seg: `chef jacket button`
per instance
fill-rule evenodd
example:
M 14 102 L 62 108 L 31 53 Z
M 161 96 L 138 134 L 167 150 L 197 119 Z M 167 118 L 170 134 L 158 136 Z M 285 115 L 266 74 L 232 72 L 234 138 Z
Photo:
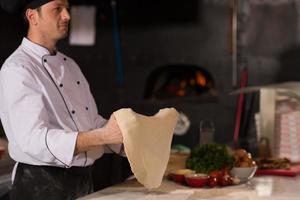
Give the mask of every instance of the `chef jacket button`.
M 59 86 L 62 88 L 63 86 L 62 82 Z
M 44 59 L 44 62 L 47 62 L 47 59 Z
M 75 114 L 75 112 L 76 111 L 72 110 L 72 114 Z
M 80 83 L 80 81 L 77 81 L 78 86 Z
M 65 61 L 68 59 L 64 58 L 64 62 Z
M 84 108 L 87 110 L 88 110 L 88 107 Z

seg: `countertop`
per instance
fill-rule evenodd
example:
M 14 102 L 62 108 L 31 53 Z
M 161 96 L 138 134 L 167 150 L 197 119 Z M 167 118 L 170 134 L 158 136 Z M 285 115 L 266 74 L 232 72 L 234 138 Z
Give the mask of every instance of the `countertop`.
M 84 200 L 123 200 L 127 199 L 134 200 L 166 200 L 170 199 L 175 200 L 193 200 L 197 199 L 214 200 L 288 200 L 300 200 L 300 175 L 295 177 L 273 176 L 261 176 L 255 177 L 248 182 L 233 186 L 209 188 L 210 187 L 200 188 L 191 188 L 186 186 L 180 185 L 166 179 L 163 180 L 162 184 L 159 188 L 150 190 L 145 188 L 135 180 L 131 180 L 115 186 L 113 186 L 86 196 L 79 199 Z

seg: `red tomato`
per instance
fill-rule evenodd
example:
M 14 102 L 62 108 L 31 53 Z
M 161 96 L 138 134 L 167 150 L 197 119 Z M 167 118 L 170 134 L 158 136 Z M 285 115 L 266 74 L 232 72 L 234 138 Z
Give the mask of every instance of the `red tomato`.
M 219 184 L 222 186 L 227 186 L 228 185 L 228 181 L 226 176 L 224 176 L 220 179 Z
M 214 177 L 210 177 L 208 184 L 210 187 L 216 187 L 218 184 L 218 178 Z
M 225 186 L 232 185 L 233 181 L 232 177 L 228 175 L 226 175 L 224 176 L 219 179 L 219 183 L 221 186 Z
M 218 170 L 213 170 L 215 171 L 210 172 L 209 176 L 211 177 L 220 178 L 222 176 L 222 172 Z
M 221 173 L 223 177 L 224 176 L 231 174 L 229 172 L 229 169 L 226 167 L 225 167 L 221 169 Z

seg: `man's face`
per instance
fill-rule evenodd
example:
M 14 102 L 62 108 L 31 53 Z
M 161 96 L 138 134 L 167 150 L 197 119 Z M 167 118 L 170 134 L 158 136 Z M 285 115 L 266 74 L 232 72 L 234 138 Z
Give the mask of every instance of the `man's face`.
M 38 21 L 39 29 L 41 33 L 45 37 L 49 37 L 49 39 L 51 39 L 58 40 L 67 36 L 68 32 L 69 20 L 70 22 L 69 7 L 68 0 L 54 0 L 44 5 L 43 5 L 38 12 Z

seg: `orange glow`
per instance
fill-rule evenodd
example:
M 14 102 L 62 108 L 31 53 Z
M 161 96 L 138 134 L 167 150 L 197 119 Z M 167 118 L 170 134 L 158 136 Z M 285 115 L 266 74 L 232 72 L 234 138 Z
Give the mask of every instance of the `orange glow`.
M 183 91 L 182 89 L 178 91 L 177 92 L 177 96 L 185 96 L 186 93 L 184 89 Z
M 206 78 L 201 72 L 197 71 L 196 74 L 196 80 L 197 84 L 203 87 L 206 85 Z

